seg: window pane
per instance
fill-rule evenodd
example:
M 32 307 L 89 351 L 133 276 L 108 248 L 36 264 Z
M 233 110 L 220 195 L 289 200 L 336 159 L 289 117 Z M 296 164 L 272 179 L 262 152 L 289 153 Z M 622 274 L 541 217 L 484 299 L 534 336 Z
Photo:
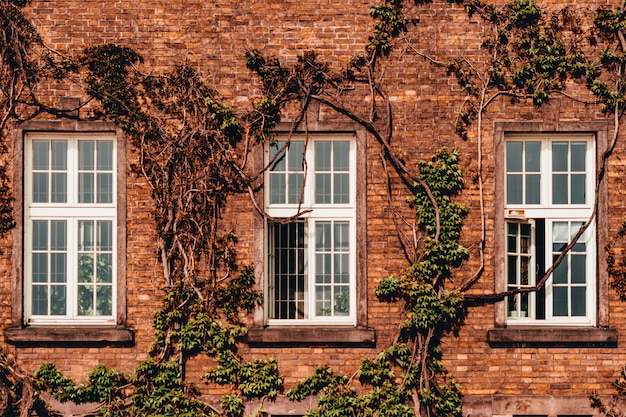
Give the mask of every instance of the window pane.
M 508 284 L 513 286 L 517 285 L 517 256 L 513 256 L 509 255 L 507 258 Z
M 90 251 L 94 250 L 94 221 L 78 221 L 78 251 Z
M 113 169 L 113 141 L 97 141 L 97 169 L 103 171 L 109 171 Z
M 84 316 L 85 315 L 93 315 L 93 303 L 94 291 L 92 286 L 79 285 L 78 288 L 77 300 L 78 304 L 78 315 Z
M 50 255 L 51 263 L 51 274 L 50 281 L 56 283 L 63 283 L 67 282 L 67 269 L 66 254 L 62 253 L 54 253 Z
M 105 316 L 112 315 L 112 286 L 98 286 L 97 290 L 96 311 L 96 315 L 101 315 Z
M 568 284 L 568 266 L 569 262 L 568 257 L 565 257 L 559 265 L 554 269 L 553 276 L 553 284 Z M 556 255 L 553 259 L 556 260 Z
M 507 204 L 523 204 L 522 197 L 522 175 L 507 175 Z
M 63 173 L 52 173 L 51 175 L 52 179 L 51 184 L 51 202 L 63 203 L 67 202 L 67 174 Z
M 331 203 L 331 174 L 319 174 L 319 173 L 315 175 L 315 203 L 322 204 Z
M 331 244 L 331 222 L 324 222 L 317 221 L 315 224 L 315 234 L 316 246 L 315 244 L 316 251 L 330 251 L 332 247 Z
M 315 144 L 315 171 L 331 171 L 331 142 L 321 141 L 317 141 Z
M 32 315 L 48 315 L 48 299 L 47 295 L 48 287 L 46 286 L 32 286 Z
M 586 174 L 573 174 L 571 177 L 571 204 L 586 204 L 586 188 L 585 184 L 586 180 Z
M 334 174 L 334 186 L 333 203 L 338 204 L 344 204 L 349 203 L 349 174 Z
M 568 204 L 568 194 L 569 190 L 568 183 L 568 176 L 561 174 L 553 174 L 552 179 L 552 204 Z
M 94 157 L 94 141 L 78 141 L 79 153 L 79 170 L 95 170 Z
M 32 140 L 33 156 L 33 170 L 49 170 L 49 155 L 48 150 L 49 142 L 46 140 Z
M 271 300 L 269 317 L 276 319 L 301 319 L 306 318 L 304 301 L 306 285 L 304 267 L 304 256 L 305 242 L 304 238 L 305 228 L 305 222 L 300 221 L 288 224 L 268 223 L 269 231 L 269 249 L 268 253 L 270 270 L 269 285 Z
M 100 251 L 112 251 L 113 247 L 112 240 L 112 221 L 97 221 L 98 231 L 97 250 Z
M 315 283 L 331 283 L 331 254 L 319 254 L 319 253 L 315 255 L 316 261 Z
M 106 173 L 97 173 L 97 203 L 112 203 L 113 199 L 112 197 L 113 195 L 113 178 L 112 174 Z
M 574 287 L 571 289 L 572 293 L 572 316 L 586 316 L 586 287 Z
M 97 256 L 96 275 L 97 273 L 96 281 L 99 283 L 112 283 L 112 254 L 98 254 Z
M 32 240 L 33 250 L 39 251 L 48 249 L 48 221 L 44 220 L 34 220 L 32 223 L 33 229 L 33 233 Z
M 334 283 L 349 283 L 349 255 L 345 254 L 334 254 Z
M 571 145 L 571 171 L 576 172 L 585 172 L 586 168 L 585 162 L 586 154 L 586 142 L 572 142 Z
M 270 161 L 274 161 L 270 167 L 270 171 L 285 171 L 286 163 L 286 154 L 284 151 L 274 160 L 275 157 L 279 150 L 284 146 L 285 146 L 286 142 L 277 142 L 270 144 Z
M 334 251 L 349 251 L 349 222 L 334 222 Z
M 304 142 L 294 141 L 289 144 L 288 153 L 288 171 L 297 171 L 299 172 L 304 170 Z
M 66 286 L 53 285 L 55 286 L 51 286 L 51 315 L 66 315 L 66 308 L 67 304 L 66 295 Z
M 37 203 L 40 202 L 46 203 L 49 202 L 48 191 L 48 183 L 49 175 L 46 173 L 32 173 L 33 183 L 33 202 Z
M 79 203 L 94 203 L 94 173 L 79 173 L 79 182 L 78 197 Z
M 525 204 L 540 204 L 540 198 L 541 192 L 540 179 L 541 179 L 540 175 L 531 175 L 526 175 L 526 199 Z
M 334 142 L 333 167 L 333 171 L 349 171 L 349 142 Z
M 569 142 L 552 142 L 552 172 L 568 172 L 568 152 Z
M 568 316 L 568 287 L 553 287 L 553 316 Z
M 93 254 L 80 254 L 78 261 L 78 282 L 83 283 L 94 283 L 94 258 Z
M 284 204 L 286 197 L 286 174 L 280 173 L 270 173 L 270 204 Z
M 331 286 L 316 286 L 316 316 L 330 316 L 332 312 L 331 310 L 332 306 L 331 295 Z
M 48 253 L 32 253 L 32 260 L 33 263 L 32 268 L 32 282 L 41 283 L 48 282 Z
M 334 315 L 339 316 L 348 316 L 350 307 L 349 302 L 349 286 L 337 286 L 333 288 L 335 293 L 333 298 L 334 300 Z
M 288 204 L 299 204 L 302 193 L 303 182 L 304 178 L 303 174 L 295 173 L 289 173 L 288 176 L 289 181 L 288 190 Z
M 571 282 L 575 284 L 582 283 L 586 283 L 586 255 L 576 255 L 572 254 L 570 256 L 572 268 L 571 275 Z
M 539 142 L 526 142 L 525 157 L 525 172 L 540 172 L 540 165 L 541 143 Z
M 51 170 L 67 170 L 67 141 L 52 141 L 51 144 L 52 153 L 51 154 Z
M 511 141 L 506 143 L 506 172 L 522 172 L 522 142 L 516 141 Z
M 51 249 L 54 251 L 65 251 L 67 247 L 67 240 L 66 221 L 51 221 Z

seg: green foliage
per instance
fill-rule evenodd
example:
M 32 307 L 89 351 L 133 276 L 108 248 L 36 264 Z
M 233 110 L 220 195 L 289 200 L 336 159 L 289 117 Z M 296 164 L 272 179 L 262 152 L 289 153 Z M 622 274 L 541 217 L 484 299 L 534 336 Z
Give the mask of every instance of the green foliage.
M 367 48 L 368 52 L 373 53 L 378 56 L 387 56 L 391 50 L 393 45 L 393 39 L 407 30 L 407 25 L 418 22 L 407 18 L 403 15 L 402 8 L 402 0 L 386 0 L 383 4 L 374 5 L 370 9 L 370 16 L 376 20 L 373 32 L 369 37 Z

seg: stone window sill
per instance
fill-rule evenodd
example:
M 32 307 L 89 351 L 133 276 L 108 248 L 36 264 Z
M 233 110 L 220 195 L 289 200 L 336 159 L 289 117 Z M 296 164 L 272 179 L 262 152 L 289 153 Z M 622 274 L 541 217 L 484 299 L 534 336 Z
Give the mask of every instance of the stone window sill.
M 577 327 L 551 327 L 529 326 L 509 326 L 507 327 L 489 329 L 487 335 L 487 341 L 491 347 L 520 347 L 543 346 L 555 347 L 566 346 L 593 347 L 613 347 L 617 346 L 617 329 L 609 328 Z
M 134 334 L 133 330 L 125 327 L 114 326 L 31 326 L 22 328 L 11 328 L 5 329 L 4 333 L 7 343 L 19 346 L 50 345 L 50 344 L 65 345 L 83 345 L 87 344 L 104 345 L 134 345 Z
M 367 328 L 357 327 L 346 327 L 300 326 L 272 326 L 263 328 L 258 327 L 249 329 L 247 342 L 252 346 L 316 346 L 320 345 L 331 346 L 374 347 L 376 342 L 375 330 Z

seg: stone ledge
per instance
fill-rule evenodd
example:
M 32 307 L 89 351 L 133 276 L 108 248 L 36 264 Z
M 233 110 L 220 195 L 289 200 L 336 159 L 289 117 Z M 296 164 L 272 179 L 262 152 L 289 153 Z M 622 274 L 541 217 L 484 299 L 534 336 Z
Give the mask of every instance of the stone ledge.
M 510 326 L 502 328 L 493 328 L 487 331 L 487 341 L 491 347 L 519 347 L 542 346 L 552 346 L 556 347 L 563 346 L 597 347 L 617 347 L 617 329 L 609 328 L 575 327 L 551 327 L 529 326 Z
M 317 346 L 322 345 L 368 347 L 374 347 L 376 342 L 376 337 L 375 330 L 367 328 L 351 327 L 332 327 L 310 326 L 272 326 L 263 328 L 253 328 L 249 329 L 247 342 L 252 346 L 275 346 L 279 345 L 294 346 L 300 346 L 304 345 Z
M 4 335 L 7 343 L 20 346 L 29 346 L 45 344 L 72 345 L 83 345 L 87 344 L 104 345 L 134 345 L 134 332 L 131 328 L 122 327 L 100 326 L 58 326 L 54 327 L 46 326 L 32 326 L 21 328 L 9 328 L 4 330 Z

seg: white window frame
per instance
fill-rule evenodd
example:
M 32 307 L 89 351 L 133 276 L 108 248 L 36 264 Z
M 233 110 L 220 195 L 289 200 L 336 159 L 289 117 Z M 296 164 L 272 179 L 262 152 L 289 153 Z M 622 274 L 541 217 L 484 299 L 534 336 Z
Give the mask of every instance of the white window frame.
M 553 224 L 557 222 L 575 222 L 586 223 L 592 215 L 595 197 L 595 166 L 596 146 L 595 137 L 590 134 L 557 134 L 553 135 L 507 135 L 505 139 L 504 164 L 504 232 L 505 236 L 504 243 L 504 270 L 505 288 L 508 288 L 508 255 L 510 251 L 508 247 L 508 223 L 531 224 L 531 242 L 530 281 L 528 286 L 534 286 L 541 278 L 542 271 L 538 271 L 537 262 L 539 247 L 537 240 L 536 225 L 540 220 L 544 222 L 544 269 L 549 269 L 554 257 L 552 250 L 552 237 Z M 597 268 L 597 248 L 595 220 L 587 229 L 578 242 L 585 240 L 586 246 L 586 316 L 555 316 L 553 302 L 554 289 L 553 276 L 549 277 L 545 285 L 545 318 L 535 318 L 538 294 L 534 291 L 528 294 L 529 311 L 527 315 L 511 313 L 509 308 L 510 298 L 505 302 L 506 321 L 507 325 L 552 325 L 593 326 L 596 322 Z M 585 204 L 552 204 L 552 146 L 553 142 L 583 142 L 587 143 L 585 157 Z M 540 202 L 536 204 L 507 204 L 508 192 L 506 147 L 508 142 L 541 142 L 540 161 Z M 522 195 L 526 193 L 524 180 Z M 572 231 L 570 239 L 576 231 Z M 519 303 L 521 295 L 517 299 Z
M 90 325 L 105 325 L 115 324 L 117 313 L 117 193 L 117 139 L 115 134 L 69 133 L 48 133 L 37 132 L 26 134 L 24 142 L 24 290 L 24 319 L 26 324 L 35 325 L 69 324 Z M 65 220 L 67 225 L 66 235 L 67 249 L 66 315 L 34 315 L 32 295 L 32 254 L 33 250 L 32 233 L 32 226 L 34 220 Z M 110 315 L 79 315 L 77 298 L 78 240 L 78 224 L 80 220 L 93 221 L 111 221 L 111 256 L 112 260 L 111 271 L 112 276 L 111 289 L 112 295 Z M 34 140 L 58 140 L 67 141 L 67 201 L 62 203 L 33 202 L 33 152 L 32 145 Z M 98 141 L 108 141 L 112 143 L 112 198 L 110 203 L 78 203 L 78 144 L 79 140 Z
M 266 263 L 265 272 L 267 278 L 265 282 L 265 320 L 267 325 L 355 325 L 357 318 L 357 273 L 356 260 L 357 256 L 356 191 L 356 137 L 351 134 L 324 135 L 323 134 L 291 136 L 290 142 L 305 142 L 305 155 L 304 188 L 301 201 L 294 203 L 270 203 L 270 169 L 266 169 L 264 193 L 265 210 L 272 218 L 290 218 L 304 211 L 297 221 L 305 222 L 305 252 L 304 257 L 305 279 L 305 317 L 300 319 L 278 319 L 270 317 L 273 310 L 271 303 L 272 270 L 269 245 L 270 219 L 266 222 L 264 242 Z M 315 316 L 315 264 L 309 261 L 315 259 L 315 221 L 332 222 L 347 222 L 349 226 L 349 247 L 348 251 L 349 261 L 349 313 L 345 315 Z M 318 204 L 314 203 L 315 189 L 314 156 L 315 142 L 338 141 L 349 142 L 349 189 L 348 202 L 343 204 Z M 270 144 L 265 147 L 265 162 L 270 163 Z M 275 142 L 287 142 L 287 138 L 278 137 Z

